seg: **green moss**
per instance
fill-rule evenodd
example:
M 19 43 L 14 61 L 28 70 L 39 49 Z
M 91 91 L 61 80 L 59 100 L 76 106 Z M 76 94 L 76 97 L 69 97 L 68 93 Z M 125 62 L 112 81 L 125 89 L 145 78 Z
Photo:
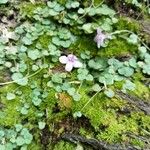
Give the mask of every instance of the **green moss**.
M 49 44 L 50 44 L 51 38 L 51 37 L 45 34 L 43 35 L 38 38 L 38 42 L 40 43 L 43 48 L 47 49 Z
M 98 51 L 98 55 L 104 57 L 121 57 L 130 55 L 138 53 L 137 52 L 137 46 L 127 43 L 127 41 L 120 38 L 116 38 L 118 39 L 114 39 L 110 41 L 109 42 L 108 46 L 106 48 L 102 48 L 100 49 L 102 50 Z
M 114 39 L 109 41 L 108 46 L 104 48 L 102 48 L 99 50 L 97 49 L 95 41 L 94 43 L 92 37 L 91 39 L 86 37 L 81 37 L 83 38 L 78 38 L 77 42 L 73 45 L 70 47 L 70 51 L 72 51 L 72 52 L 77 54 L 80 55 L 82 51 L 83 52 L 86 51 L 86 50 L 91 52 L 91 54 L 94 58 L 95 56 L 106 57 L 121 57 L 130 55 L 135 54 L 136 54 L 138 50 L 136 45 L 131 44 L 127 43 L 127 41 L 121 38 Z
M 98 137 L 97 135 L 98 139 L 100 139 L 105 140 L 110 143 L 117 143 L 121 141 L 121 136 L 122 132 L 126 129 L 125 128 L 122 124 L 120 124 L 117 122 L 113 122 L 105 131 L 100 133 L 99 135 L 98 133 Z
M 59 142 L 55 145 L 53 150 L 72 150 L 75 149 L 75 145 L 71 143 L 62 141 L 60 142 Z M 52 150 L 51 148 L 49 149 L 48 147 L 48 150 Z
M 67 2 L 67 0 L 55 0 L 62 5 L 65 5 Z
M 133 116 L 131 117 L 129 117 L 125 115 L 123 115 L 118 118 L 118 122 L 124 126 L 125 127 L 125 131 L 128 132 L 136 133 L 137 135 L 138 131 L 138 122 L 135 120 L 137 119 L 136 114 L 134 117 L 134 113 L 130 114 Z
M 147 102 L 150 98 L 150 91 L 148 87 L 147 87 L 139 81 L 135 81 L 134 84 L 135 82 L 136 88 L 132 93 L 139 97 L 140 98 L 144 100 L 147 100 Z
M 137 146 L 141 148 L 144 148 L 145 143 L 144 142 L 139 140 L 140 139 L 132 139 L 131 141 L 131 145 L 132 144 L 135 146 Z
M 15 123 L 20 122 L 21 122 L 21 119 L 18 118 L 20 118 L 20 114 L 17 110 L 16 108 L 20 106 L 21 104 L 18 97 L 14 100 L 9 101 L 9 100 L 6 99 L 6 95 L 8 91 L 11 92 L 15 91 L 13 90 L 17 88 L 16 85 L 8 85 L 6 86 L 5 86 L 1 88 L 0 89 L 0 96 L 1 94 L 0 100 L 2 104 L 3 108 L 2 107 L 0 114 L 1 112 L 0 119 L 0 124 L 3 126 L 10 126 L 10 127 L 14 125 Z
M 110 111 L 107 111 L 107 104 L 110 105 L 106 102 L 109 102 L 109 99 L 104 96 L 103 94 L 99 94 L 93 99 L 91 101 L 83 110 L 82 109 L 87 102 L 89 101 L 92 96 L 90 98 L 87 94 L 88 91 L 85 89 L 88 87 L 83 87 L 80 91 L 80 95 L 81 93 L 82 97 L 80 101 L 74 103 L 73 107 L 73 111 L 79 111 L 82 110 L 82 113 L 85 116 L 89 119 L 91 124 L 95 129 L 96 130 L 98 130 L 100 125 L 106 125 L 108 123 L 109 125 L 110 120 L 116 119 L 116 114 L 115 116 L 114 110 Z
M 94 136 L 93 134 L 94 134 L 91 129 L 86 129 L 81 127 L 79 131 L 80 135 L 84 136 L 88 138 L 90 138 Z
M 86 51 L 90 51 L 92 56 L 93 56 L 97 54 L 97 50 L 98 50 L 96 46 L 96 43 L 93 42 L 93 39 L 88 37 L 82 36 L 83 37 L 78 37 L 77 41 L 72 45 L 71 44 L 70 51 L 78 55 L 82 54 L 80 53 Z M 94 36 L 93 37 L 94 39 Z
M 115 25 L 115 29 L 118 30 L 129 30 L 137 33 L 138 32 L 142 29 L 140 29 L 140 24 L 135 20 L 130 18 L 124 17 L 121 16 L 118 21 Z
M 34 150 L 32 149 L 37 150 L 41 150 L 41 146 L 39 144 L 32 142 L 33 143 L 29 145 L 27 149 L 30 150 Z
M 103 0 L 94 0 L 94 5 L 97 6 L 98 6 L 104 2 Z
M 145 85 L 141 81 L 145 79 L 145 78 L 142 73 L 138 72 L 136 73 L 135 73 L 133 77 L 133 81 L 136 86 L 135 90 L 133 91 L 129 91 L 129 93 L 134 95 L 146 101 L 148 101 L 150 98 L 150 89 Z
M 41 2 L 37 2 L 34 4 L 30 2 L 23 2 L 25 3 L 21 3 L 19 6 L 20 10 L 20 13 L 23 14 L 21 15 L 25 17 L 26 16 L 30 18 L 34 15 L 34 11 L 35 11 L 37 7 L 44 7 L 45 5 L 45 4 Z

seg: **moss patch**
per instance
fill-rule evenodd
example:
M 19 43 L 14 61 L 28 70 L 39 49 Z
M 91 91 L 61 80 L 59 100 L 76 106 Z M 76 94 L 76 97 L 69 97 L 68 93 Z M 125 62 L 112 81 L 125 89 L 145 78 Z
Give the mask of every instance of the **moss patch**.
M 133 54 L 137 53 L 137 46 L 127 43 L 126 40 L 124 40 L 120 38 L 112 40 L 111 40 L 106 48 L 102 48 L 99 52 L 98 50 L 98 55 L 102 56 L 102 57 L 106 56 L 104 57 L 120 57 L 129 56 Z
M 118 21 L 115 25 L 115 29 L 118 30 L 129 30 L 134 32 L 137 33 L 141 30 L 140 24 L 135 20 L 130 18 L 121 16 Z

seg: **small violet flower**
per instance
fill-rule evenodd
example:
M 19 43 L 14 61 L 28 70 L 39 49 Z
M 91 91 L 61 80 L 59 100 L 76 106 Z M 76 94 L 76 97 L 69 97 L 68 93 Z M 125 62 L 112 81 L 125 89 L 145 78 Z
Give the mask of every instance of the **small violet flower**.
M 69 56 L 61 56 L 59 59 L 59 60 L 62 64 L 66 64 L 65 69 L 65 70 L 69 72 L 74 68 L 72 67 L 77 68 L 83 67 L 82 66 L 82 64 L 75 55 L 71 54 L 67 55 Z
M 101 45 L 102 46 L 104 44 L 105 40 L 111 38 L 110 35 L 109 35 L 102 33 L 101 29 L 98 28 L 97 30 L 97 34 L 94 39 L 94 40 L 97 44 L 97 46 L 99 49 Z

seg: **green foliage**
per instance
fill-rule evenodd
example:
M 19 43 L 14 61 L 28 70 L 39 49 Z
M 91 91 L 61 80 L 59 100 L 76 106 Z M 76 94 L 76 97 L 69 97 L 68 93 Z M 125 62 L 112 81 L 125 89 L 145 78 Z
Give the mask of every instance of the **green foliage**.
M 65 150 L 71 150 L 75 148 L 75 146 L 67 142 L 62 141 L 58 143 L 54 146 L 54 150 L 60 150 L 58 149 Z
M 89 75 L 89 71 L 86 69 L 78 69 L 78 73 L 77 78 L 81 81 L 85 80 L 89 81 L 93 81 L 93 77 L 90 73 Z
M 126 90 L 131 90 L 131 91 L 135 90 L 135 84 L 130 81 L 131 80 L 126 80 L 125 84 L 123 84 L 122 91 L 126 93 Z
M 108 89 L 104 91 L 104 93 L 107 97 L 111 98 L 114 97 L 115 93 L 110 89 Z
M 0 103 L 1 110 L 0 113 L 0 149 L 19 149 L 24 150 L 29 149 L 41 150 L 43 146 L 41 141 L 46 139 L 45 131 L 50 132 L 54 135 L 62 133 L 72 126 L 68 122 L 72 116 L 75 121 L 81 117 L 88 118 L 90 129 L 80 130 L 83 135 L 98 138 L 107 142 L 118 143 L 128 142 L 143 147 L 141 142 L 126 137 L 125 133 L 130 132 L 137 135 L 141 134 L 146 135 L 149 130 L 149 117 L 141 112 L 134 111 L 134 108 L 127 104 L 125 100 L 118 98 L 115 92 L 118 89 L 138 97 L 147 101 L 149 100 L 149 88 L 140 82 L 150 73 L 150 56 L 148 48 L 141 38 L 140 30 L 140 26 L 138 22 L 124 17 L 118 17 L 115 11 L 107 6 L 105 2 L 97 0 L 93 1 L 60 0 L 44 2 L 45 1 L 33 1 L 27 2 L 26 1 L 10 1 L 7 5 L 0 5 L 0 9 L 6 18 L 2 18 L 2 24 L 0 30 Z M 60 65 L 59 58 L 62 55 L 67 55 L 74 54 L 82 61 L 83 67 L 68 73 L 63 68 L 64 64 Z M 101 29 L 105 36 L 112 36 L 103 48 L 98 49 L 94 40 L 97 28 Z M 52 143 L 48 144 L 47 149 L 63 149 L 67 150 L 78 149 L 83 149 L 80 145 L 75 146 L 67 142 L 61 141 L 54 145 L 52 140 Z M 17 9 L 16 14 L 13 14 L 13 21 L 17 20 L 18 23 L 12 25 L 10 20 L 7 26 L 7 18 L 11 18 L 12 12 Z M 129 115 L 122 112 L 127 108 L 133 110 Z M 0 4 L 4 4 L 8 2 L 7 0 L 2 0 Z M 134 6 L 139 4 L 134 0 Z M 29 132 L 32 128 L 32 134 Z M 91 131 L 86 133 L 86 130 Z
M 25 3 L 21 3 L 19 7 L 20 8 L 20 12 L 23 17 L 27 16 L 27 17 L 31 18 L 33 15 L 33 13 L 39 5 L 41 8 L 43 6 L 44 8 L 44 4 L 42 3 L 37 3 L 33 4 L 30 2 L 23 2 Z
M 119 38 L 120 39 L 115 39 L 109 42 L 108 46 L 106 48 L 102 48 L 102 50 L 98 52 L 98 55 L 102 56 L 103 58 L 103 56 L 108 57 L 112 57 L 119 56 L 117 57 L 124 56 L 132 54 L 135 54 L 137 51 L 137 46 L 135 46 L 131 44 L 130 44 L 123 40 Z
M 30 134 L 29 130 L 26 128 L 22 128 L 22 125 L 18 124 L 15 126 L 16 130 L 12 129 L 1 129 L 1 136 L 0 140 L 1 144 L 1 147 L 4 147 L 4 149 L 13 149 L 17 147 L 17 146 L 20 147 L 22 148 L 20 149 L 22 149 L 31 143 L 31 142 L 33 138 L 32 134 Z M 4 140 L 7 142 L 5 143 L 1 142 Z
M 5 4 L 9 1 L 7 0 L 1 0 L 0 3 L 1 4 Z
M 124 29 L 129 30 L 135 32 L 139 32 L 140 30 L 140 26 L 136 20 L 129 18 L 127 18 L 122 16 L 117 20 L 119 21 L 115 24 L 115 28 L 118 30 L 126 30 Z
M 7 93 L 7 97 L 6 95 L 7 100 L 12 100 L 16 98 L 14 97 L 16 97 L 14 93 Z

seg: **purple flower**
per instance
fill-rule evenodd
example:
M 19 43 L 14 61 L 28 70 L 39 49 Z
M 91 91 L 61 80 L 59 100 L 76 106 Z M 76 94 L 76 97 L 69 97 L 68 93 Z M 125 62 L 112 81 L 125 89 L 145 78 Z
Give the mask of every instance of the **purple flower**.
M 67 55 L 69 56 L 61 56 L 59 59 L 59 60 L 62 64 L 66 64 L 65 69 L 65 70 L 69 72 L 74 68 L 72 67 L 77 68 L 83 67 L 82 66 L 82 64 L 75 55 L 71 54 Z
M 97 34 L 94 39 L 94 40 L 97 44 L 97 46 L 99 49 L 101 45 L 102 46 L 104 43 L 106 39 L 110 38 L 110 36 L 106 34 L 102 33 L 101 29 L 98 28 L 97 30 Z

